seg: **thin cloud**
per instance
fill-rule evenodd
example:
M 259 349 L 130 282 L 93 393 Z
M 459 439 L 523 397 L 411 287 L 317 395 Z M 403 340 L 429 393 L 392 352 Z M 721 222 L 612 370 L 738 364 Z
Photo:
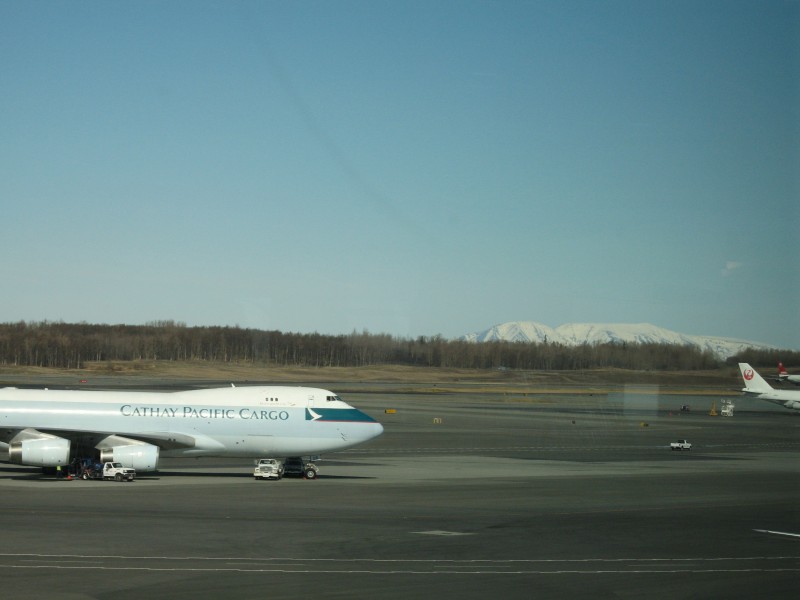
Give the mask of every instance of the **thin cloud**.
M 727 261 L 725 267 L 722 271 L 722 276 L 725 277 L 729 276 L 735 271 L 742 267 L 743 263 L 735 261 Z

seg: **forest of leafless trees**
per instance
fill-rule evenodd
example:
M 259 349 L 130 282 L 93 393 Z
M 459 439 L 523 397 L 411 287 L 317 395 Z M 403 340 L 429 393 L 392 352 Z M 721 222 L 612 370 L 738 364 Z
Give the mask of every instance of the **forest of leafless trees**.
M 559 370 L 614 368 L 645 370 L 706 370 L 724 366 L 715 356 L 692 347 L 666 344 L 587 344 L 575 347 L 549 343 L 491 342 L 479 343 L 444 339 L 438 336 L 409 339 L 367 332 L 333 335 L 290 333 L 234 327 L 191 327 L 171 321 L 162 321 L 141 325 L 116 325 L 52 322 L 21 322 L 0 324 L 0 365 L 81 368 L 88 362 L 144 360 L 221 362 L 287 366 L 340 367 L 396 364 L 416 366 L 488 369 L 493 368 Z M 800 364 L 800 353 L 750 350 L 727 362 L 745 361 L 755 366 L 775 366 L 779 359 L 789 366 Z

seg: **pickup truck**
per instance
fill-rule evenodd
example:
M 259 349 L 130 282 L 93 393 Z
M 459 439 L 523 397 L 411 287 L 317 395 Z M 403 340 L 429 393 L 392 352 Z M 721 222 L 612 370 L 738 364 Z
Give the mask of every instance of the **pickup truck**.
M 136 469 L 125 467 L 119 462 L 107 462 L 103 464 L 102 475 L 102 480 L 114 480 L 120 482 L 124 480 L 130 482 L 134 481 L 136 474 Z
M 256 462 L 253 475 L 256 480 L 260 479 L 264 480 L 273 479 L 279 480 L 283 476 L 284 470 L 283 464 L 279 460 L 268 458 L 266 459 L 260 459 Z
M 670 443 L 671 450 L 680 450 L 678 451 L 687 450 L 691 450 L 692 444 L 686 440 L 682 439 L 675 442 Z

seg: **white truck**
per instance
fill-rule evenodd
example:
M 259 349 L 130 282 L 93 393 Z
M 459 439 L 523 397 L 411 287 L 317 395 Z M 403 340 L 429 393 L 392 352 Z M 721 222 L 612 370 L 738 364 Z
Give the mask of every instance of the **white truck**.
M 675 442 L 671 442 L 670 445 L 671 450 L 675 451 L 676 450 L 680 451 L 685 450 L 691 450 L 693 444 L 684 439 L 682 439 Z
M 265 458 L 264 459 L 260 459 L 256 462 L 253 475 L 256 480 L 261 479 L 263 480 L 274 479 L 278 480 L 282 478 L 284 471 L 283 463 L 277 459 Z
M 119 482 L 123 481 L 133 482 L 137 473 L 134 468 L 124 467 L 120 462 L 106 462 L 103 464 L 102 475 L 102 480 L 110 480 L 112 479 Z

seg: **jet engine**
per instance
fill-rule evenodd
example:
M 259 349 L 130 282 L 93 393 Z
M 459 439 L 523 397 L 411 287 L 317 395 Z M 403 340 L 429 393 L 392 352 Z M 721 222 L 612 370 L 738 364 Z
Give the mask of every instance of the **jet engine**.
M 70 441 L 66 439 L 57 437 L 38 438 L 9 443 L 9 461 L 17 464 L 33 466 L 52 467 L 68 464 L 70 452 Z
M 793 402 L 785 404 L 786 408 L 797 410 L 800 410 L 800 401 L 795 401 Z
M 121 462 L 123 466 L 135 468 L 138 471 L 156 471 L 160 448 L 150 444 L 142 443 L 101 449 L 101 462 Z

